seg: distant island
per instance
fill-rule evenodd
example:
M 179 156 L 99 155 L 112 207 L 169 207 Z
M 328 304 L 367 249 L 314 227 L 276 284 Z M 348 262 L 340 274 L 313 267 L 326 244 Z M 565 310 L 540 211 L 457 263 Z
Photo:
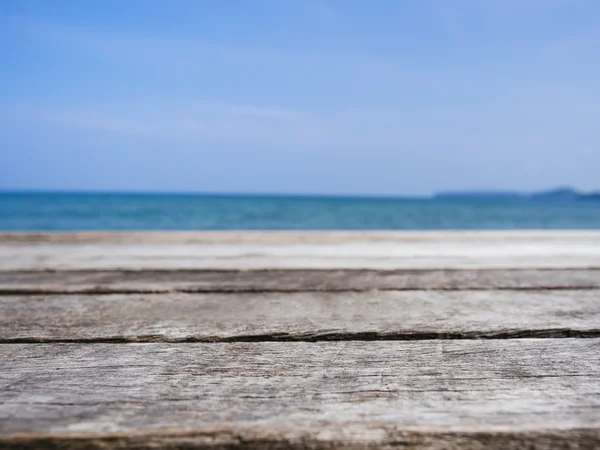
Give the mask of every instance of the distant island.
M 562 187 L 549 190 L 531 193 L 516 192 L 510 191 L 459 191 L 441 192 L 434 195 L 435 199 L 475 200 L 516 200 L 520 199 L 525 200 L 548 201 L 572 201 L 593 200 L 600 201 L 600 191 L 585 193 L 580 192 L 570 187 Z

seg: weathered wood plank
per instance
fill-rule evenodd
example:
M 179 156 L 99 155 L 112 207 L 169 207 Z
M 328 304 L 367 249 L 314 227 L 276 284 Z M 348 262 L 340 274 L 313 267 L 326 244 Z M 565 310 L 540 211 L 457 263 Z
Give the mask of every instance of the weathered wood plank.
M 282 270 L 263 270 L 232 271 L 224 270 L 101 270 L 57 271 L 10 271 L 0 272 L 0 294 L 55 293 L 120 293 L 217 292 L 259 292 L 413 290 L 425 289 L 431 290 L 538 289 L 581 289 L 600 288 L 600 269 L 569 269 L 456 270 Z
M 510 449 L 523 448 L 598 448 L 600 442 L 600 339 L 293 343 L 184 344 L 35 344 L 0 345 L 0 446 L 4 448 L 120 448 L 128 446 L 139 448 L 205 447 L 210 448 L 373 448 L 377 447 Z
M 61 269 L 110 269 L 119 268 L 142 269 L 203 269 L 258 269 L 281 268 L 309 269 L 368 268 L 372 269 L 465 268 L 600 268 L 600 232 L 579 232 L 401 232 L 263 233 L 243 232 L 221 233 L 124 233 L 8 234 L 0 235 L 0 270 Z
M 196 341 L 341 340 L 464 338 L 552 337 L 600 337 L 600 290 L 578 291 L 403 291 L 348 293 L 141 294 L 0 296 L 0 342 L 163 341 L 167 342 Z

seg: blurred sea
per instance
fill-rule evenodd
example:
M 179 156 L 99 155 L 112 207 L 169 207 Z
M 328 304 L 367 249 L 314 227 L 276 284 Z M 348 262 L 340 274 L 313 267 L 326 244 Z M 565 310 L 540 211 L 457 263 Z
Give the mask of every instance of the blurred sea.
M 600 229 L 600 201 L 545 201 L 526 199 L 440 199 L 352 197 L 217 195 L 153 194 L 17 193 L 0 193 L 0 230 L 8 231 L 125 230 L 412 230 Z

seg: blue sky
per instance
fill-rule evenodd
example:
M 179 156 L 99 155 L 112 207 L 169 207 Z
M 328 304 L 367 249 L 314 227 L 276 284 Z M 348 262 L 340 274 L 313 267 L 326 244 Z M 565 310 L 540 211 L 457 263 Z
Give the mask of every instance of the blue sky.
M 265 0 L 1 0 L 0 13 L 0 189 L 116 190 L 417 195 L 453 189 L 514 189 L 533 190 L 559 185 L 571 185 L 584 190 L 600 188 L 600 4 L 597 0 Z

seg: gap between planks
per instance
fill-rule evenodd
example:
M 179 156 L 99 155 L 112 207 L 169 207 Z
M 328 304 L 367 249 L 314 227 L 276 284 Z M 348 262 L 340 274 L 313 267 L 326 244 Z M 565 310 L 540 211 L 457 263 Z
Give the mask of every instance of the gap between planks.
M 0 339 L 0 345 L 7 344 L 119 344 L 136 343 L 170 343 L 174 344 L 215 343 L 248 343 L 281 342 L 302 342 L 309 343 L 342 341 L 347 342 L 404 341 L 449 340 L 486 340 L 509 339 L 551 339 L 574 338 L 587 339 L 600 338 L 600 329 L 592 330 L 552 329 L 536 329 L 534 330 L 517 330 L 495 333 L 487 333 L 476 331 L 460 333 L 447 332 L 435 333 L 379 333 L 375 332 L 319 333 L 296 334 L 290 333 L 254 335 L 240 335 L 228 337 L 193 336 L 182 338 L 172 338 L 161 335 L 149 335 L 79 338 L 42 338 L 32 337 Z

